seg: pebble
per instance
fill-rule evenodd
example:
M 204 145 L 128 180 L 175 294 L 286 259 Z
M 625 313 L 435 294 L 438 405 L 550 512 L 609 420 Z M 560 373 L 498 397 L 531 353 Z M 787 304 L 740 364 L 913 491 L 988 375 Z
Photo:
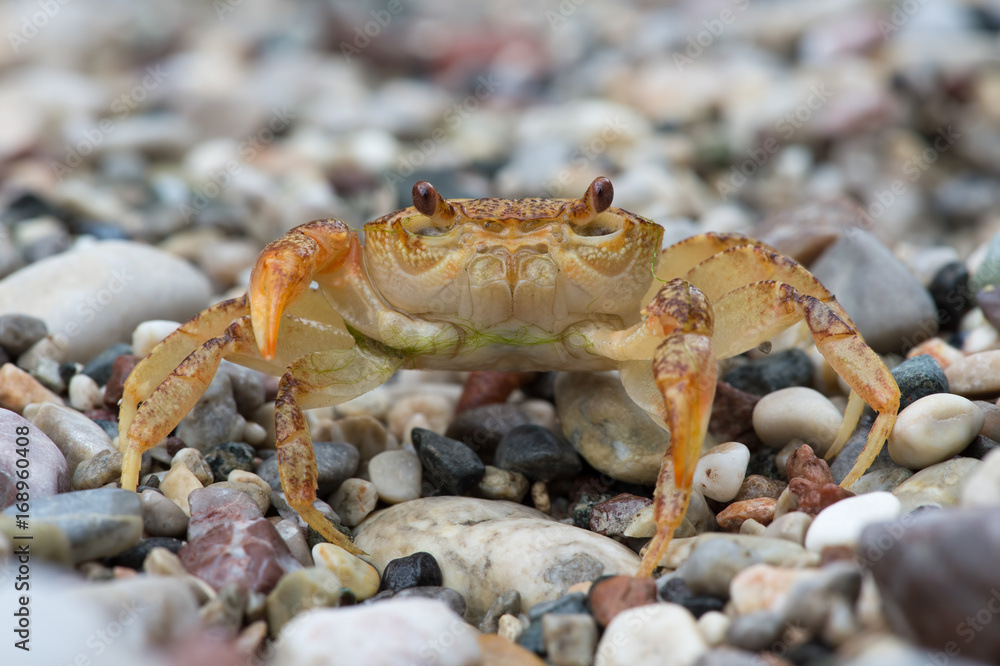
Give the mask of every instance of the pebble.
M 483 659 L 482 666 L 546 666 L 546 662 L 541 659 L 533 653 L 519 646 L 508 636 L 493 634 L 483 634 L 478 637 Z M 515 622 L 520 622 L 511 616 L 507 616 Z
M 579 457 L 570 444 L 542 426 L 530 424 L 512 428 L 500 441 L 494 454 L 494 464 L 498 467 L 523 474 L 531 481 L 551 481 L 557 478 L 572 478 L 580 472 L 582 465 Z
M 379 498 L 376 486 L 371 481 L 355 478 L 345 480 L 329 499 L 329 503 L 347 527 L 353 527 L 359 524 L 374 510 Z
M 165 338 L 180 326 L 179 322 L 167 320 L 149 320 L 139 323 L 132 332 L 131 345 L 132 353 L 140 357 L 144 357 Z
M 811 516 L 816 516 L 828 507 L 846 498 L 855 496 L 853 492 L 834 483 L 819 483 L 803 477 L 797 477 L 790 480 L 788 487 L 788 492 L 795 496 L 796 510 Z
M 831 292 L 837 295 L 837 299 L 853 320 L 868 345 L 878 353 L 897 352 L 921 341 L 937 331 L 937 310 L 928 292 L 894 255 L 873 234 L 853 226 L 849 233 L 845 233 L 834 243 L 809 267 L 810 272 Z
M 779 390 L 791 387 L 811 387 L 814 372 L 812 363 L 809 357 L 804 351 L 797 349 L 789 349 L 753 360 L 733 368 L 723 375 L 722 380 L 738 390 L 757 396 L 764 396 Z
M 181 508 L 186 515 L 191 516 L 191 509 L 189 503 L 189 497 L 192 492 L 205 487 L 188 468 L 186 464 L 181 462 L 172 466 L 160 482 L 159 488 L 167 498 L 171 500 Z
M 473 490 L 473 494 L 484 499 L 505 500 L 520 503 L 529 491 L 530 484 L 527 478 L 522 474 L 498 468 L 491 465 L 485 465 L 485 474 Z
M 765 525 L 752 518 L 747 518 L 739 525 L 739 533 L 755 536 L 762 536 L 766 529 Z
M 398 449 L 399 445 L 395 437 L 389 434 L 384 425 L 378 420 L 368 415 L 361 415 L 357 416 L 350 416 L 339 419 L 335 422 L 339 428 L 344 440 L 353 446 L 358 450 L 361 462 L 367 462 L 380 453 Z
M 753 414 L 753 427 L 763 443 L 774 448 L 781 448 L 794 439 L 799 439 L 808 444 L 822 457 L 834 440 L 843 419 L 841 413 L 827 398 L 817 391 L 803 387 L 791 387 L 765 395 L 755 406 Z
M 994 450 L 984 457 L 981 464 L 970 474 L 961 489 L 960 504 L 964 507 L 980 507 L 1000 505 L 1000 450 Z
M 248 418 L 265 403 L 265 391 L 262 374 L 256 370 L 223 360 L 219 367 L 219 372 L 226 374 L 229 378 L 238 412 Z
M 726 633 L 730 625 L 730 619 L 723 613 L 716 611 L 709 611 L 699 617 L 697 621 L 698 628 L 701 633 L 703 638 L 708 645 L 713 647 L 722 645 L 725 639 Z M 720 666 L 733 666 L 739 662 L 727 661 L 719 662 Z M 705 666 L 707 654 L 701 657 L 697 663 L 700 666 Z M 748 663 L 752 663 L 751 659 Z
M 401 441 L 409 439 L 407 430 L 407 426 L 416 415 L 421 415 L 427 419 L 427 429 L 439 434 L 444 433 L 454 416 L 455 403 L 446 397 L 432 392 L 427 392 L 404 397 L 393 402 L 386 416 L 389 431 Z
M 483 371 L 474 371 L 469 373 L 463 385 L 462 393 L 456 406 L 456 413 L 488 404 L 505 403 L 513 391 L 532 379 L 535 373 L 527 372 Z
M 380 590 L 390 590 L 394 592 L 407 588 L 423 586 L 442 586 L 442 572 L 434 556 L 426 552 L 417 552 L 408 556 L 390 561 L 383 570 Z
M 477 407 L 458 413 L 445 432 L 446 436 L 461 442 L 477 453 L 484 462 L 492 462 L 494 453 L 503 436 L 515 428 L 533 423 L 531 417 L 520 405 L 512 403 L 500 403 Z
M 232 472 L 238 470 L 252 472 L 255 468 L 254 463 L 255 451 L 251 445 L 241 442 L 230 442 L 221 443 L 206 452 L 203 458 L 211 473 L 213 479 L 219 481 L 228 479 Z M 277 475 L 276 464 L 274 474 Z
M 154 490 L 144 490 L 140 496 L 143 525 L 144 530 L 153 536 L 176 537 L 180 538 L 186 534 L 188 523 L 188 515 L 175 503 L 167 498 L 161 493 Z
M 313 566 L 289 572 L 283 576 L 267 597 L 266 610 L 269 629 L 272 636 L 277 636 L 283 627 L 297 615 L 314 608 L 327 607 L 336 607 L 341 597 L 342 583 L 334 572 L 322 566 Z
M 826 508 L 815 517 L 806 535 L 805 546 L 809 550 L 817 553 L 830 546 L 855 546 L 863 529 L 870 524 L 893 519 L 899 516 L 902 510 L 901 502 L 892 494 L 884 492 L 874 492 L 860 496 L 844 499 Z
M 658 602 L 656 584 L 652 578 L 638 578 L 622 575 L 601 578 L 594 582 L 589 591 L 588 602 L 592 614 L 600 627 L 606 628 L 617 615 L 628 609 Z
M 65 457 L 56 445 L 44 434 L 27 420 L 13 412 L 5 409 L 0 409 L 0 431 L 7 434 L 7 443 L 0 448 L 0 508 L 4 508 L 14 503 L 18 490 L 18 461 L 23 457 L 19 454 L 25 450 L 30 477 L 30 495 L 32 500 L 52 496 L 69 490 L 71 478 Z M 19 447 L 17 437 L 27 437 L 28 448 Z
M 866 445 L 867 435 L 874 421 L 874 416 L 870 414 L 863 414 L 856 429 L 835 459 L 829 465 L 835 483 L 840 483 L 849 473 Z M 867 474 L 878 470 L 890 468 L 895 469 L 900 467 L 892 459 L 886 446 L 882 446 L 873 463 L 869 468 Z
M 142 522 L 139 496 L 134 492 L 113 488 L 98 488 L 40 498 L 31 498 L 30 520 L 49 523 L 61 529 L 69 540 L 73 561 L 77 563 L 116 555 L 126 550 L 139 540 L 142 530 Z M 3 512 L 9 516 L 17 513 L 12 506 Z
M 274 662 L 282 664 L 308 664 L 312 666 L 334 666 L 340 664 L 434 664 L 438 666 L 479 666 L 482 654 L 474 630 L 441 601 L 417 598 L 396 600 L 380 603 L 333 609 L 314 609 L 296 616 L 283 628 L 274 653 Z
M 651 499 L 626 493 L 622 493 L 602 502 L 593 505 L 590 514 L 589 529 L 594 532 L 608 536 L 623 536 L 639 512 L 653 503 Z
M 82 373 L 78 373 L 71 378 L 68 385 L 68 394 L 70 405 L 75 409 L 82 412 L 92 409 L 98 408 L 104 406 L 104 395 L 99 385 L 90 377 Z
M 28 411 L 30 415 L 26 415 L 36 427 L 46 434 L 65 456 L 69 474 L 73 475 L 78 465 L 82 462 L 92 458 L 102 451 L 115 452 L 111 440 L 102 428 L 82 414 L 70 408 L 50 403 L 44 403 Z
M 901 394 L 899 407 L 901 411 L 917 400 L 933 394 L 948 393 L 949 387 L 947 376 L 941 366 L 935 358 L 928 354 L 921 354 L 907 359 L 895 367 L 891 372 L 898 385 Z
M 0 281 L 0 311 L 22 313 L 42 319 L 64 349 L 65 358 L 60 360 L 83 361 L 94 358 L 112 341 L 126 342 L 138 324 L 155 316 L 185 321 L 207 305 L 211 294 L 209 281 L 187 262 L 146 244 L 124 241 L 107 241 L 84 245 L 31 264 Z M 91 294 L 102 306 L 81 304 L 80 294 Z M 84 313 L 99 313 L 82 326 L 81 307 Z
M 73 490 L 80 490 L 98 488 L 118 480 L 121 476 L 123 453 L 116 451 L 101 450 L 94 457 L 80 463 L 73 474 L 72 486 Z
M 222 442 L 237 440 L 241 437 L 245 424 L 245 419 L 238 413 L 229 374 L 217 371 L 208 387 L 191 410 L 176 427 L 176 435 L 190 447 L 206 452 Z
M 44 321 L 35 317 L 22 314 L 6 314 L 0 316 L 0 346 L 11 357 L 19 356 L 48 334 L 48 330 Z
M 113 362 L 110 375 L 106 383 L 104 394 L 104 401 L 108 408 L 113 410 L 117 410 L 119 402 L 123 395 L 124 384 L 128 376 L 142 358 L 131 354 L 124 354 L 117 357 Z
M 301 568 L 272 524 L 262 516 L 259 508 L 247 494 L 231 488 L 212 487 L 196 490 L 190 494 L 190 518 L 187 542 L 178 553 L 186 570 L 218 590 L 229 584 L 234 584 L 247 591 L 265 594 L 271 591 L 285 573 Z
M 423 466 L 425 479 L 435 487 L 450 495 L 462 495 L 481 480 L 485 473 L 485 467 L 477 455 L 466 445 L 423 428 L 415 428 L 412 433 L 413 441 Z
M 800 582 L 817 576 L 817 569 L 792 569 L 777 567 L 768 564 L 758 563 L 746 568 L 734 577 L 731 583 L 729 597 L 735 614 L 742 615 L 758 611 L 779 610 L 786 602 L 792 588 Z
M 806 535 L 813 519 L 809 514 L 794 511 L 775 518 L 765 529 L 764 536 L 770 538 L 787 540 L 800 545 L 804 545 Z
M 305 530 L 296 519 L 285 518 L 275 523 L 275 527 L 282 539 L 284 540 L 290 551 L 297 561 L 305 567 L 312 567 L 314 564 L 310 548 L 306 540 Z
M 852 492 L 857 495 L 878 491 L 892 492 L 897 487 L 913 475 L 912 471 L 902 467 L 894 467 L 877 470 L 864 475 L 848 488 Z
M 525 625 L 519 617 L 511 614 L 505 614 L 499 618 L 498 623 L 497 636 L 504 640 L 516 644 L 519 642 L 525 631 Z M 529 651 L 528 654 L 535 655 Z
M 144 568 L 144 561 L 153 549 L 163 549 L 175 553 L 181 548 L 183 541 L 167 537 L 149 537 L 140 539 L 133 546 L 113 557 L 105 560 L 106 565 L 113 567 L 126 567 L 141 572 Z
M 771 497 L 776 499 L 780 496 L 782 491 L 787 487 L 787 483 L 783 481 L 756 474 L 752 474 L 745 477 L 736 496 L 730 499 L 737 501 L 767 497 Z
M 496 598 L 484 615 L 478 626 L 479 631 L 486 633 L 496 633 L 499 629 L 499 624 L 501 617 L 519 613 L 521 606 L 521 598 L 517 590 L 508 590 Z
M 336 574 L 343 587 L 350 589 L 358 601 L 369 598 L 379 591 L 380 584 L 379 573 L 372 565 L 333 543 L 317 543 L 312 549 L 313 559 L 317 566 L 323 566 Z
M 728 595 L 729 585 L 733 577 L 740 571 L 753 564 L 762 562 L 778 566 L 812 566 L 818 562 L 818 557 L 797 544 L 783 540 L 748 535 L 707 533 L 688 539 L 674 539 L 660 564 L 677 570 L 677 574 L 694 594 L 715 596 L 724 598 Z
M 598 646 L 594 666 L 690 666 L 707 651 L 708 647 L 701 635 L 694 617 L 684 608 L 675 604 L 655 604 L 627 610 L 618 615 L 606 629 Z
M 547 660 L 556 666 L 588 666 L 591 662 L 598 639 L 597 628 L 593 617 L 585 613 L 577 614 L 546 614 L 541 618 L 543 640 Z
M 717 523 L 724 530 L 732 532 L 739 531 L 746 520 L 753 520 L 764 526 L 770 524 L 774 517 L 777 500 L 770 498 L 756 498 L 732 503 L 716 516 Z
M 418 498 L 421 491 L 422 468 L 419 457 L 410 451 L 402 450 L 393 450 L 379 453 L 372 457 L 368 465 L 368 474 L 377 491 L 379 499 L 388 504 L 394 504 Z
M 44 386 L 36 379 L 29 374 L 12 363 L 4 363 L 0 368 L 0 408 L 7 409 L 22 415 L 26 406 L 32 403 L 53 403 L 63 405 L 62 399 Z
M 1000 652 L 1000 634 L 992 624 L 996 614 L 991 611 L 1000 601 L 1000 577 L 994 563 L 1000 544 L 1000 516 L 993 506 L 983 508 L 921 512 L 890 523 L 868 527 L 861 535 L 856 561 L 873 573 L 890 625 L 896 632 L 938 653 L 948 650 L 953 657 L 959 648 L 962 657 L 992 663 Z
M 630 550 L 608 538 L 555 521 L 535 510 L 513 503 L 452 496 L 415 499 L 378 512 L 358 527 L 354 543 L 372 556 L 374 563 L 383 570 L 390 561 L 420 551 L 431 553 L 442 569 L 443 585 L 460 592 L 468 604 L 467 619 L 477 623 L 501 594 L 515 589 L 521 594 L 523 608 L 561 596 L 570 585 L 608 574 L 635 574 L 640 559 Z M 527 577 L 522 566 L 531 561 L 533 574 Z
M 951 363 L 944 371 L 949 384 L 949 389 L 952 393 L 967 397 L 1000 393 L 1000 349 L 980 352 L 968 355 Z
M 268 513 L 271 503 L 271 493 L 270 489 L 264 491 L 258 484 L 252 483 L 245 483 L 229 481 L 222 481 L 211 484 L 209 487 L 218 488 L 230 488 L 241 492 L 249 496 L 260 510 L 262 514 Z
M 467 607 L 464 599 L 461 594 L 456 591 L 446 587 L 436 586 L 422 586 L 403 589 L 391 595 L 393 599 L 417 598 L 434 599 L 444 602 L 454 612 L 460 616 L 464 616 Z
M 896 487 L 892 494 L 899 499 L 902 505 L 902 513 L 907 513 L 922 506 L 945 507 L 959 505 L 962 489 L 971 475 L 982 465 L 982 461 L 969 458 L 954 458 L 923 469 Z
M 104 349 L 85 364 L 81 372 L 89 376 L 100 385 L 106 385 L 110 378 L 114 362 L 120 355 L 131 355 L 131 349 L 129 345 L 125 343 L 116 343 Z
M 198 480 L 204 486 L 210 485 L 214 481 L 213 471 L 205 461 L 201 452 L 195 448 L 185 447 L 178 451 L 173 457 L 171 461 L 171 467 L 180 464 L 186 465 L 188 469 Z
M 897 464 L 912 469 L 922 469 L 955 456 L 967 447 L 982 429 L 985 419 L 983 412 L 967 398 L 947 393 L 938 393 L 921 398 L 899 413 L 895 426 L 888 440 L 889 453 Z
M 556 380 L 556 407 L 564 434 L 580 455 L 595 469 L 620 481 L 649 485 L 655 483 L 664 454 L 669 447 L 670 435 L 650 419 L 646 412 L 631 400 L 616 376 L 597 373 L 560 373 Z
M 694 486 L 700 489 L 705 497 L 716 501 L 727 502 L 732 501 L 740 490 L 743 483 L 750 458 L 749 448 L 738 442 L 728 442 L 713 447 L 703 454 L 697 465 L 694 476 Z
M 724 381 L 718 380 L 708 430 L 719 442 L 737 441 L 751 444 L 755 447 L 759 444 L 759 440 L 752 428 L 752 412 L 760 397 L 735 388 Z

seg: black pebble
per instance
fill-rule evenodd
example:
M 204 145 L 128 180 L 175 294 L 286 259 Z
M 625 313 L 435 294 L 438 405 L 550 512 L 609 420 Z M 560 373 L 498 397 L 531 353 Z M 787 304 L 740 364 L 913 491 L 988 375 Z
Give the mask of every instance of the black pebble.
M 428 552 L 417 552 L 405 557 L 394 559 L 387 564 L 383 572 L 380 590 L 388 590 L 397 591 L 408 588 L 424 586 L 442 586 L 442 572 L 435 558 Z
M 425 479 L 431 482 L 434 486 L 451 495 L 461 495 L 480 480 L 485 473 L 485 466 L 474 451 L 462 443 L 422 428 L 414 428 L 412 432 L 412 440 L 418 452 L 423 468 Z
M 255 451 L 249 444 L 238 442 L 224 442 L 212 448 L 206 455 L 204 459 L 212 471 L 215 482 L 227 480 L 230 472 L 236 469 L 253 472 L 254 468 L 253 462 Z
M 114 557 L 105 559 L 106 566 L 121 566 L 141 571 L 145 559 L 151 550 L 156 547 L 164 547 L 176 554 L 180 549 L 184 542 L 178 539 L 166 537 L 152 537 L 141 539 L 133 546 Z
M 516 427 L 505 435 L 500 442 L 495 452 L 494 463 L 497 467 L 523 474 L 531 481 L 550 481 L 556 478 L 571 477 L 579 473 L 582 467 L 580 457 L 568 442 L 560 438 L 544 427 L 530 424 Z
M 948 393 L 949 385 L 946 375 L 940 365 L 932 356 L 924 354 L 906 360 L 894 368 L 891 372 L 899 387 L 901 395 L 899 410 L 903 409 L 919 399 L 935 393 Z
M 456 416 L 445 432 L 445 436 L 463 443 L 476 453 L 483 462 L 492 463 L 495 451 L 503 436 L 516 427 L 532 423 L 527 415 L 517 404 L 507 403 L 497 403 L 478 407 L 463 411 Z
M 82 373 L 92 377 L 98 385 L 106 385 L 110 377 L 113 363 L 118 356 L 131 354 L 131 349 L 130 345 L 123 343 L 117 343 L 103 351 L 83 367 Z
M 716 597 L 705 595 L 695 595 L 688 587 L 684 580 L 678 577 L 670 578 L 665 584 L 658 586 L 658 596 L 663 601 L 674 603 L 684 606 L 697 618 L 709 611 L 721 611 L 725 605 L 725 601 Z
M 807 354 L 797 348 L 772 354 L 763 358 L 751 361 L 726 372 L 722 379 L 731 385 L 750 394 L 762 396 L 781 389 L 796 386 L 812 386 L 813 366 Z
M 958 261 L 947 264 L 936 273 L 928 287 L 929 292 L 937 308 L 939 324 L 942 330 L 952 330 L 956 329 L 963 315 L 974 306 L 974 299 L 969 287 L 969 272 L 964 262 Z

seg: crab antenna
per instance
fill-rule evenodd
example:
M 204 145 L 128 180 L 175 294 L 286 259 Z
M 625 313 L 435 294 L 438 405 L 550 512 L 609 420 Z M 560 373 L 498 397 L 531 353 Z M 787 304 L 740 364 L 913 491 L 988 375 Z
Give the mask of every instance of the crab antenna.
M 611 205 L 614 194 L 612 183 L 607 177 L 602 176 L 595 179 L 590 185 L 582 197 L 573 204 L 569 213 L 569 220 L 576 225 L 583 225 L 591 221 L 599 214 L 608 209 Z
M 443 227 L 452 226 L 457 213 L 451 203 L 444 199 L 428 181 L 419 181 L 412 187 L 412 194 L 413 206 L 417 211 L 433 220 L 436 226 Z

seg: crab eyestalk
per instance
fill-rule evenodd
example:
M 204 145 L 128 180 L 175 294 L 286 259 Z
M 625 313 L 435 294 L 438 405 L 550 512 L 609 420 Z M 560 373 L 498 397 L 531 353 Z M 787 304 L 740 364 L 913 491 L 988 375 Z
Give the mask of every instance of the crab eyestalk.
M 611 181 L 606 177 L 601 176 L 595 179 L 589 186 L 584 195 L 573 204 L 568 214 L 568 221 L 577 226 L 585 225 L 593 221 L 595 217 L 609 208 L 613 202 L 614 192 Z
M 448 228 L 454 224 L 457 213 L 452 204 L 442 197 L 438 191 L 428 181 L 419 181 L 412 187 L 412 199 L 414 208 L 423 215 L 431 219 L 435 227 Z

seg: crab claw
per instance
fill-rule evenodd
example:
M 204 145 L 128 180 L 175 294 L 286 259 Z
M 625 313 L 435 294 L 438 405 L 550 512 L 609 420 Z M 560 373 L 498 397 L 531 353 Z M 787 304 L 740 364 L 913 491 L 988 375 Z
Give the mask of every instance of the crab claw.
M 340 220 L 321 220 L 308 223 L 291 230 L 283 237 L 269 244 L 259 256 L 251 274 L 249 292 L 251 321 L 259 352 L 267 360 L 274 359 L 277 347 L 278 331 L 282 315 L 288 305 L 296 300 L 306 291 L 317 274 L 334 272 L 342 267 L 353 247 L 358 245 L 355 233 Z
M 596 216 L 609 208 L 613 202 L 614 191 L 611 181 L 606 177 L 602 176 L 595 179 L 590 185 L 582 197 L 574 203 L 569 213 L 569 221 L 576 225 L 583 225 L 592 221 Z

